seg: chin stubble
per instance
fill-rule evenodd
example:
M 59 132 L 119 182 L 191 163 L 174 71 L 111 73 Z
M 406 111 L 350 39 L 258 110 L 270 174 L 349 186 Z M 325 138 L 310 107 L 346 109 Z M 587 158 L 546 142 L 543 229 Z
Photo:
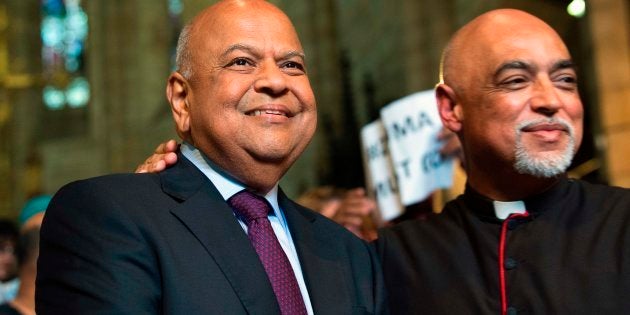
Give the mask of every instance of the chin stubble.
M 515 129 L 516 134 L 515 161 L 514 167 L 517 172 L 521 174 L 531 175 L 540 178 L 548 178 L 555 177 L 564 173 L 570 165 L 574 154 L 574 146 L 575 142 L 574 135 L 574 129 L 569 123 L 562 119 L 549 118 L 549 119 L 530 120 L 521 122 Z M 562 152 L 530 152 L 524 145 L 522 139 L 522 132 L 523 128 L 541 123 L 551 123 L 563 125 L 569 132 L 569 140 L 566 146 Z

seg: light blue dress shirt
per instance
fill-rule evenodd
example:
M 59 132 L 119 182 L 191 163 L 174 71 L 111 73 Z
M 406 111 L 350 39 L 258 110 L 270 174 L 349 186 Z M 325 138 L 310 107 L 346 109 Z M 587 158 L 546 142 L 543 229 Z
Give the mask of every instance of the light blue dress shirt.
M 296 250 L 284 215 L 278 204 L 278 183 L 264 197 L 272 206 L 274 213 L 268 216 L 275 234 L 291 265 L 297 280 L 308 314 L 312 315 L 313 311 Z M 245 188 L 242 184 L 225 174 L 201 152 L 197 148 L 185 142 L 180 147 L 182 154 L 196 166 L 214 185 L 225 200 L 227 200 L 232 196 Z M 246 224 L 235 216 L 235 218 L 240 224 L 244 231 L 247 232 L 247 228 Z

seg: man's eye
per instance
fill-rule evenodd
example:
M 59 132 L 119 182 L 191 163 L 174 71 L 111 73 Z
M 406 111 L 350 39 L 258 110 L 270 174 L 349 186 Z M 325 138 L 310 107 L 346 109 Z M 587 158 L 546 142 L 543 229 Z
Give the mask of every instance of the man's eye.
M 501 82 L 500 85 L 501 86 L 508 89 L 519 89 L 525 86 L 526 85 L 528 80 L 525 77 L 519 76 L 515 77 L 511 77 Z
M 568 90 L 574 90 L 577 86 L 577 79 L 575 76 L 569 75 L 563 75 L 558 77 L 555 81 L 557 82 L 556 85 L 560 88 Z
M 297 62 L 290 61 L 288 62 L 287 62 L 283 65 L 285 68 L 294 69 L 304 70 L 304 66 L 301 64 Z
M 523 83 L 525 82 L 525 79 L 521 78 L 514 78 L 509 80 L 508 80 L 504 82 L 504 84 L 511 85 Z
M 305 69 L 304 65 L 298 62 L 292 61 L 286 61 L 280 65 L 280 67 L 286 74 L 290 75 L 294 75 L 296 76 L 305 74 Z
M 244 58 L 236 58 L 229 63 L 228 66 L 248 66 L 253 64 L 248 60 Z

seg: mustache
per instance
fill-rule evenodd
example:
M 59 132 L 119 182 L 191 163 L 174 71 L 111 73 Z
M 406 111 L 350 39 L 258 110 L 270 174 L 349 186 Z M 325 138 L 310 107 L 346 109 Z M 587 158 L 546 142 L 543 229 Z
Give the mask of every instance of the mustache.
M 527 120 L 522 121 L 518 123 L 516 127 L 516 132 L 519 136 L 524 129 L 530 129 L 536 126 L 541 125 L 561 125 L 564 129 L 568 131 L 570 137 L 573 138 L 574 136 L 574 129 L 572 125 L 566 120 L 561 118 L 550 117 L 548 118 L 543 118 Z

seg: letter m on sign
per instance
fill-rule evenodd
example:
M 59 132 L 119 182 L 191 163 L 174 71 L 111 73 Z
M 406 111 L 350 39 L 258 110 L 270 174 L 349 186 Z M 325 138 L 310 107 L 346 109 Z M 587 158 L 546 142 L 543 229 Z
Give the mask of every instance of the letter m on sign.
M 397 139 L 404 137 L 411 132 L 412 132 L 416 131 L 416 127 L 413 120 L 411 116 L 407 116 L 401 121 L 403 122 L 393 122 L 391 129 L 390 129 L 394 138 Z

